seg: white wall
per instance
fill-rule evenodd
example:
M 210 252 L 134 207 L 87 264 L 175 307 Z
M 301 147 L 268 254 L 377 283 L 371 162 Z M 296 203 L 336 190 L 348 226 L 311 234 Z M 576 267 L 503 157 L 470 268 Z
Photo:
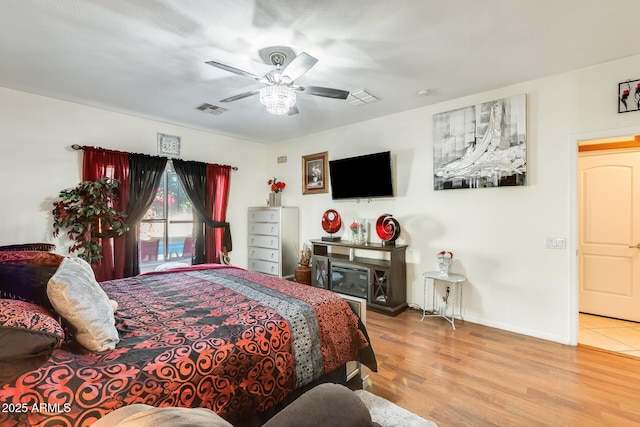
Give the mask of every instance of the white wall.
M 583 136 L 604 137 L 640 125 L 640 113 L 617 114 L 616 94 L 618 82 L 640 77 L 631 73 L 640 68 L 640 56 L 629 58 L 504 88 L 268 146 L 1 88 L 0 93 L 0 145 L 2 156 L 0 202 L 0 245 L 40 240 L 61 244 L 51 237 L 51 203 L 61 189 L 74 186 L 80 180 L 79 153 L 67 148 L 74 144 L 100 146 L 111 149 L 156 154 L 156 132 L 183 136 L 183 159 L 230 164 L 241 168 L 233 173 L 229 213 L 235 245 L 231 255 L 234 265 L 246 266 L 246 207 L 266 204 L 268 178 L 275 176 L 289 184 L 283 195 L 283 204 L 300 207 L 300 241 L 321 237 L 320 219 L 325 209 L 336 208 L 347 222 L 354 217 L 367 217 L 372 224 L 381 213 L 392 213 L 399 221 L 403 230 L 399 243 L 408 243 L 408 301 L 422 306 L 423 290 L 422 272 L 436 268 L 435 256 L 441 249 L 455 252 L 453 271 L 469 275 L 464 297 L 467 320 L 565 343 L 571 342 L 575 319 L 575 197 L 575 143 Z M 433 191 L 432 175 L 432 114 L 506 97 L 526 92 L 528 105 L 528 183 L 527 187 L 466 190 Z M 328 150 L 330 160 L 385 150 L 391 150 L 396 172 L 396 198 L 357 204 L 351 201 L 333 202 L 328 194 L 303 196 L 301 189 L 301 156 Z M 567 250 L 544 249 L 545 237 L 567 237 Z M 288 163 L 276 164 L 277 156 L 287 155 Z
M 237 166 L 239 170 L 232 173 L 228 217 L 232 224 L 232 234 L 235 245 L 231 257 L 235 265 L 246 266 L 246 208 L 264 198 L 266 169 L 265 162 L 266 149 L 264 145 L 226 137 L 215 134 L 121 114 L 8 89 L 0 88 L 0 150 L 2 157 L 0 172 L 0 244 L 35 242 L 52 242 L 58 244 L 59 252 L 63 253 L 66 239 L 54 239 L 51 235 L 52 218 L 50 213 L 53 202 L 60 190 L 75 186 L 81 179 L 81 152 L 70 149 L 71 144 L 96 146 L 116 150 L 152 154 L 157 154 L 157 132 L 182 136 L 182 159 Z
M 275 176 L 289 185 L 283 194 L 283 204 L 300 207 L 301 241 L 321 237 L 320 219 L 326 209 L 335 208 L 347 223 L 354 217 L 367 217 L 371 226 L 380 214 L 389 213 L 398 219 L 403 230 L 398 243 L 408 243 L 408 302 L 422 306 L 423 292 L 422 272 L 436 269 L 436 254 L 442 250 L 453 251 L 455 256 L 452 271 L 466 274 L 469 279 L 464 292 L 465 316 L 467 320 L 565 343 L 575 342 L 575 282 L 574 219 L 576 135 L 620 133 L 620 129 L 640 124 L 640 113 L 618 114 L 616 95 L 618 82 L 640 77 L 631 73 L 640 68 L 640 55 L 625 59 L 508 87 L 268 146 L 267 153 L 268 177 Z M 520 187 L 434 191 L 432 173 L 432 114 L 520 94 L 527 93 L 528 123 L 528 186 Z M 385 150 L 391 150 L 396 172 L 396 197 L 358 204 L 353 201 L 332 202 L 330 194 L 301 195 L 301 156 L 328 150 L 330 160 Z M 568 239 L 567 250 L 545 249 L 545 237 L 560 237 Z M 288 163 L 276 164 L 276 157 L 287 154 Z M 378 240 L 373 231 L 370 240 Z

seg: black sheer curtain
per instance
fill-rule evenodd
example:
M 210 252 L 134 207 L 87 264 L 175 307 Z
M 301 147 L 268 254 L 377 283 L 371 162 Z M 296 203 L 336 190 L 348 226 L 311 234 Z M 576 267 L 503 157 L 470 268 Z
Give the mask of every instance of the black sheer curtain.
M 140 273 L 138 245 L 140 221 L 151 205 L 156 195 L 159 184 L 164 172 L 167 160 L 166 158 L 132 153 L 129 157 L 130 181 L 129 201 L 127 207 L 127 224 L 130 228 L 126 236 L 125 264 L 124 269 L 124 277 L 130 277 Z
M 219 222 L 214 220 L 207 214 L 206 205 L 206 191 L 207 187 L 206 178 L 206 164 L 201 162 L 191 161 L 185 161 L 178 159 L 172 159 L 173 165 L 187 195 L 192 203 L 192 206 L 195 213 L 193 233 L 193 241 L 194 247 L 192 259 L 192 264 L 200 264 L 204 263 L 205 257 L 205 251 L 204 224 L 214 228 L 225 228 L 223 240 L 224 244 L 229 251 L 232 247 L 230 230 L 228 222 Z

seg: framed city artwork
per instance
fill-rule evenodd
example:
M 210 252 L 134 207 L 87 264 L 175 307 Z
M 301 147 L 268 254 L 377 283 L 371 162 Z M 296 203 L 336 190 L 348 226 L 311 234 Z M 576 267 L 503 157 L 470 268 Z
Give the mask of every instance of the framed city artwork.
M 434 115 L 434 137 L 433 142 L 434 164 L 434 190 L 515 186 L 526 185 L 527 153 L 526 93 L 475 105 Z
M 305 195 L 310 194 L 327 193 L 329 184 L 328 179 L 328 152 L 324 152 L 308 155 L 302 157 L 302 193 Z

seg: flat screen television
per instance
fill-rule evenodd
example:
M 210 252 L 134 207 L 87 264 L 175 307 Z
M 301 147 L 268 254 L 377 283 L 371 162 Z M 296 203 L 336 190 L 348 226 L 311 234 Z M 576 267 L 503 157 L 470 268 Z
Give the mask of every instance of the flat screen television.
M 329 161 L 329 165 L 332 200 L 344 199 L 386 197 L 393 197 L 393 190 L 390 151 Z

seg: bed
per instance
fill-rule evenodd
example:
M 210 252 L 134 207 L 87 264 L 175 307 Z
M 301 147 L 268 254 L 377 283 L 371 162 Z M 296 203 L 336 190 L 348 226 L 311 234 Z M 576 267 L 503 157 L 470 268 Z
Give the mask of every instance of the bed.
M 143 403 L 158 407 L 203 407 L 211 409 L 236 426 L 249 424 L 248 419 L 264 419 L 302 390 L 328 377 L 342 378 L 346 361 L 359 360 L 375 372 L 377 363 L 363 326 L 348 304 L 337 294 L 278 278 L 223 265 L 206 265 L 177 269 L 99 283 L 107 296 L 118 303 L 114 316 L 119 341 L 113 351 L 89 352 L 67 337 L 63 345 L 49 354 L 0 365 L 0 426 L 86 426 L 113 410 L 135 403 Z

